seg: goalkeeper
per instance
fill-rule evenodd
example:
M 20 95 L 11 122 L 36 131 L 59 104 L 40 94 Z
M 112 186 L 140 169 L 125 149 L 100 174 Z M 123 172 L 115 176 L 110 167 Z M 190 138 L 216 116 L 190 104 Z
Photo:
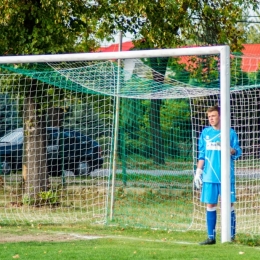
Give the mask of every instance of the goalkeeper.
M 201 202 L 207 204 L 206 218 L 208 237 L 205 241 L 201 242 L 200 245 L 211 245 L 216 243 L 216 230 L 217 214 L 216 209 L 218 201 L 218 198 L 221 194 L 221 149 L 220 144 L 221 140 L 220 131 L 220 109 L 217 105 L 206 110 L 210 126 L 205 128 L 202 132 L 199 139 L 199 150 L 197 167 L 194 179 L 194 184 L 198 190 L 202 185 Z M 230 174 L 231 182 L 230 191 L 231 189 L 231 237 L 233 241 L 235 239 L 236 223 L 236 218 L 234 208 L 234 203 L 236 199 L 235 188 L 234 161 L 241 156 L 241 150 L 236 132 L 231 127 L 230 132 L 230 155 L 231 160 L 230 164 L 231 170 Z

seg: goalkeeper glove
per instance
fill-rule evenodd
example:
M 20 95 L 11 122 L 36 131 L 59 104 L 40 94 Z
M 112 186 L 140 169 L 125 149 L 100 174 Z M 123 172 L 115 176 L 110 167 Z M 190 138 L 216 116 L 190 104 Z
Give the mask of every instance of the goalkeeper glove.
M 197 167 L 196 172 L 194 179 L 194 183 L 196 188 L 199 189 L 200 189 L 202 185 L 202 181 L 201 176 L 203 172 L 202 169 L 198 168 Z

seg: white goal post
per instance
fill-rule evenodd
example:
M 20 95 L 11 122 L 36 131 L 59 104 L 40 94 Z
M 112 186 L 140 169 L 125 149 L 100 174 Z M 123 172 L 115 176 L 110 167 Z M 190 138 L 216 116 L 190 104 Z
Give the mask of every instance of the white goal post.
M 230 149 L 229 145 L 230 143 L 230 68 L 230 50 L 229 46 L 211 46 L 209 47 L 199 47 L 170 49 L 150 50 L 130 51 L 114 52 L 102 53 L 83 53 L 69 54 L 47 55 L 35 55 L 13 56 L 4 56 L 0 57 L 0 64 L 32 63 L 66 62 L 71 61 L 106 60 L 143 58 L 166 57 L 191 56 L 192 55 L 212 55 L 216 54 L 220 55 L 220 89 L 221 111 L 222 118 L 221 123 L 221 178 L 222 182 L 221 211 L 221 242 L 227 242 L 231 241 L 231 234 L 230 229 L 231 221 L 230 212 L 231 208 L 230 203 Z

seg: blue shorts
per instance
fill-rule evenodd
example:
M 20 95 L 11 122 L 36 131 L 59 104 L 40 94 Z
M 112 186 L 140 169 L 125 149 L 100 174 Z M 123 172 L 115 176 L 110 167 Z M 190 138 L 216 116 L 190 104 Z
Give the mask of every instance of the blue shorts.
M 217 183 L 209 183 L 203 182 L 202 190 L 201 195 L 201 202 L 209 204 L 217 204 L 219 196 L 221 196 L 221 184 Z M 231 183 L 231 189 L 230 187 L 231 195 L 231 203 L 234 203 L 236 200 L 235 183 Z

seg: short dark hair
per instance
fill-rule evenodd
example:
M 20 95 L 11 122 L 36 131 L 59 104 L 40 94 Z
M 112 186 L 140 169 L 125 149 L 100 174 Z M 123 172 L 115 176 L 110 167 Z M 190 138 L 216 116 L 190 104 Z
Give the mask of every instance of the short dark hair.
M 213 106 L 207 109 L 207 114 L 210 112 L 217 111 L 220 116 L 220 108 L 217 104 L 216 106 Z

